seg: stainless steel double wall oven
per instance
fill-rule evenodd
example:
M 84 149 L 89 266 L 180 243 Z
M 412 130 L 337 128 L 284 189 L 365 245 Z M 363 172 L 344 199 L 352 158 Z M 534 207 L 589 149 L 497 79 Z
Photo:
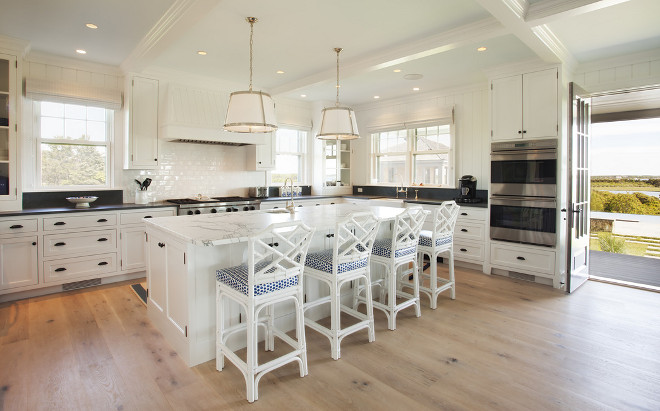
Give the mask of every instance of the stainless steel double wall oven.
M 557 193 L 557 139 L 550 140 L 535 140 L 515 142 L 499 142 L 491 144 L 491 188 L 490 225 L 491 239 L 547 246 L 554 246 L 556 241 Z

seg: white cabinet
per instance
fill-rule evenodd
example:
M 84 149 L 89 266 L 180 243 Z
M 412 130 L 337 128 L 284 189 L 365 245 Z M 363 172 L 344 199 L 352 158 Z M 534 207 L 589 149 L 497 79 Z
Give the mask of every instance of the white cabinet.
M 120 268 L 122 272 L 146 270 L 146 234 L 143 219 L 172 216 L 176 215 L 176 208 L 151 208 L 128 211 L 123 211 L 119 213 L 120 235 L 120 251 L 121 255 L 120 264 Z
M 158 164 L 158 116 L 159 84 L 158 80 L 134 76 L 129 79 L 127 87 L 127 97 L 125 103 L 126 133 L 124 168 L 131 169 L 154 169 Z
M 347 140 L 342 141 L 324 140 L 323 171 L 323 194 L 349 194 L 352 192 L 351 183 L 351 141 Z
M 268 133 L 266 138 L 267 144 L 249 145 L 247 153 L 247 166 L 250 171 L 271 170 L 275 168 L 275 137 L 274 133 Z
M 16 165 L 16 138 L 18 129 L 17 96 L 17 77 L 17 71 L 18 65 L 16 56 L 0 54 L 0 210 L 20 209 L 20 199 L 18 195 Z
M 500 269 L 517 272 L 554 279 L 555 275 L 555 250 L 539 247 L 508 243 L 494 242 L 491 245 L 491 267 Z
M 491 80 L 491 136 L 493 140 L 511 140 L 523 138 L 550 138 L 558 136 L 558 72 L 556 68 L 543 70 Z
M 37 255 L 38 249 L 37 236 L 28 236 L 26 237 L 18 237 L 4 238 L 0 239 L 0 291 L 12 289 L 19 287 L 31 286 L 38 284 L 38 259 Z
M 454 245 L 453 247 L 455 260 L 473 263 L 483 265 L 485 258 L 486 228 L 487 208 L 468 207 L 461 204 L 454 232 Z

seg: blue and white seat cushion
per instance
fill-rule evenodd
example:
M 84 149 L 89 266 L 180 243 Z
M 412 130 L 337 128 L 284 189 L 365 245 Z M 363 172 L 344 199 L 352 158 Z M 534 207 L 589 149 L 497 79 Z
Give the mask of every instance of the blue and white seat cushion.
M 216 277 L 217 281 L 221 282 L 242 293 L 248 296 L 248 269 L 247 264 L 242 264 L 237 266 L 220 269 L 216 271 Z M 297 285 L 300 277 L 296 275 L 279 280 L 255 285 L 254 292 L 254 296 L 263 295 L 272 292 L 282 290 Z M 261 263 L 255 268 L 258 272 L 261 266 L 262 267 L 267 263 Z M 275 271 L 272 267 L 269 272 Z
M 432 232 L 427 230 L 423 230 L 420 234 L 419 241 L 419 246 L 432 247 Z M 446 244 L 452 243 L 452 236 L 446 236 L 444 237 L 440 237 L 436 239 L 435 246 L 440 246 Z
M 387 239 L 375 240 L 372 250 L 372 254 L 386 258 L 390 258 L 391 254 L 391 240 Z M 401 257 L 407 255 L 416 253 L 416 245 L 412 246 L 395 250 L 395 258 Z
M 323 250 L 318 252 L 308 253 L 305 262 L 305 266 L 322 272 L 332 273 L 332 250 Z M 337 273 L 339 274 L 362 268 L 366 267 L 368 259 L 366 258 L 360 260 L 344 263 L 338 265 Z

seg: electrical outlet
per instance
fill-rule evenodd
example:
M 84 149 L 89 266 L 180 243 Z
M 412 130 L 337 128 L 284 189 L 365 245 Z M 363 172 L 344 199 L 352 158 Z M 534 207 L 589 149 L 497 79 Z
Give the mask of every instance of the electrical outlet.
M 363 188 L 359 187 L 358 186 L 357 191 L 358 193 L 362 193 L 363 192 Z

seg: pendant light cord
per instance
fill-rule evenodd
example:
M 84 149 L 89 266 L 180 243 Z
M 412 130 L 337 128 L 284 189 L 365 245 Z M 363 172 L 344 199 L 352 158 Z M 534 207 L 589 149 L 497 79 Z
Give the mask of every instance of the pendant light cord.
M 339 107 L 339 87 L 340 89 L 339 80 L 339 54 L 342 50 L 342 48 L 335 48 L 334 50 L 336 51 L 337 55 L 337 76 L 336 95 L 336 107 Z
M 249 53 L 250 57 L 249 64 L 250 65 L 249 72 L 250 72 L 249 77 L 249 91 L 252 91 L 253 66 L 253 29 L 254 23 L 258 21 L 259 20 L 255 17 L 249 17 L 245 19 L 250 23 L 250 32 Z

